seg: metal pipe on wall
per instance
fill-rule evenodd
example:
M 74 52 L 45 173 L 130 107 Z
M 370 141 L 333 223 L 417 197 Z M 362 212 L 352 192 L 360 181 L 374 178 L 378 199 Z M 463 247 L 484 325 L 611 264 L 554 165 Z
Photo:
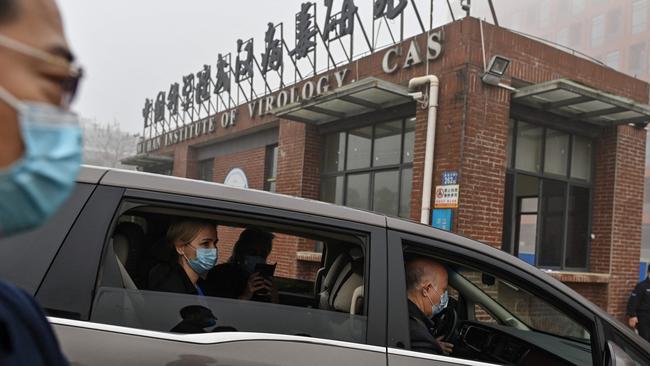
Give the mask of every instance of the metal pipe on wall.
M 433 179 L 434 154 L 437 113 L 439 89 L 439 78 L 433 74 L 414 78 L 409 81 L 409 90 L 413 91 L 424 85 L 429 84 L 428 116 L 426 140 L 425 151 L 425 158 L 423 184 L 420 222 L 427 225 L 430 225 L 431 198 Z

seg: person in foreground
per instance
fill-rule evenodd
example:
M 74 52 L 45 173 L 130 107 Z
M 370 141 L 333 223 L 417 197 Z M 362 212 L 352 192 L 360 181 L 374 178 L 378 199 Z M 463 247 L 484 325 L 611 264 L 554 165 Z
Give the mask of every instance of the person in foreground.
M 81 130 L 78 116 L 69 110 L 82 74 L 80 69 L 74 65 L 74 60 L 64 34 L 62 21 L 55 0 L 0 0 L 0 239 L 39 227 L 66 201 L 74 187 L 82 158 Z M 0 281 L 0 365 L 67 365 L 53 332 L 42 311 L 30 295 L 9 283 Z
M 442 341 L 442 337 L 434 338 L 435 324 L 430 319 L 444 310 L 448 302 L 447 288 L 448 284 L 448 273 L 443 265 L 433 260 L 421 257 L 408 260 L 406 264 L 406 274 L 411 350 L 419 352 L 450 355 L 453 349 L 453 344 Z

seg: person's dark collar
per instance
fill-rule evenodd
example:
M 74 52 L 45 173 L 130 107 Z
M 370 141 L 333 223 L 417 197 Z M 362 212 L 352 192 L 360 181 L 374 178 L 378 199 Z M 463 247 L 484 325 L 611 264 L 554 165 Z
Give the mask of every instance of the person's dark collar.
M 419 309 L 415 303 L 413 303 L 409 298 L 408 303 L 408 311 L 409 315 L 417 318 L 423 321 L 427 327 L 433 327 L 434 325 L 432 321 Z
M 196 287 L 191 281 L 185 270 L 181 264 L 177 261 L 174 261 L 172 265 L 173 270 L 177 271 L 179 275 L 180 275 L 182 279 L 183 285 L 185 287 L 186 293 L 197 294 L 198 294 L 198 291 Z M 201 282 L 201 278 L 199 278 L 199 282 Z

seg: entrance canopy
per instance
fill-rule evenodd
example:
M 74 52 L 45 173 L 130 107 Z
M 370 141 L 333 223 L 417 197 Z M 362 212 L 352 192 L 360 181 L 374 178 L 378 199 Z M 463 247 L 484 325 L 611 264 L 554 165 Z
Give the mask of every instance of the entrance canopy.
M 274 114 L 279 117 L 290 120 L 319 125 L 325 124 L 334 121 L 352 117 L 371 112 L 388 108 L 413 101 L 406 87 L 373 77 L 369 77 L 316 97 L 310 100 L 297 102 L 274 110 Z
M 537 109 L 549 112 L 566 118 L 570 120 L 582 121 L 603 127 L 620 124 L 635 123 L 645 123 L 650 122 L 650 105 L 639 103 L 627 98 L 606 93 L 566 79 L 560 79 L 539 84 L 532 85 L 521 88 L 513 94 L 513 102 L 521 104 Z

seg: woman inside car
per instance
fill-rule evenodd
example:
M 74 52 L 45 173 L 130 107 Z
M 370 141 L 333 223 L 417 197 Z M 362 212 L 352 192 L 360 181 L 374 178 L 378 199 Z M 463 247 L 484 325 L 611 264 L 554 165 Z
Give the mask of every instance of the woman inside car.
M 203 286 L 203 279 L 216 264 L 218 255 L 217 244 L 218 240 L 216 224 L 212 221 L 192 219 L 184 219 L 169 225 L 166 236 L 166 243 L 172 254 L 170 261 L 160 263 L 153 267 L 149 273 L 149 289 L 155 291 L 170 292 L 200 295 L 204 295 Z
M 242 231 L 234 246 L 232 256 L 228 262 L 218 265 L 208 273 L 205 283 L 209 296 L 278 303 L 278 292 L 273 280 L 273 272 L 265 273 L 262 269 L 274 270 L 275 266 L 266 264 L 273 245 L 274 235 L 270 232 L 254 227 L 250 227 Z

